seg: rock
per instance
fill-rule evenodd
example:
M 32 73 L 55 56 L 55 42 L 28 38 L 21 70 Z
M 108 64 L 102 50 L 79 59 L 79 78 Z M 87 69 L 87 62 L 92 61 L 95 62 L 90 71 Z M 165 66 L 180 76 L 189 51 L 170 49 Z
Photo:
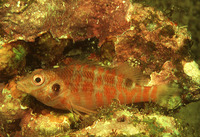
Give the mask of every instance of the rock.
M 22 39 L 26 41 L 33 41 L 41 33 L 49 31 L 49 29 L 55 39 L 55 37 L 63 38 L 67 38 L 71 37 L 74 41 L 87 39 L 88 38 L 96 37 L 103 41 L 107 37 L 111 35 L 117 35 L 122 33 L 129 27 L 129 23 L 125 19 L 126 13 L 130 4 L 129 0 L 117 0 L 111 1 L 107 0 L 101 1 L 103 0 L 91 0 L 69 1 L 45 0 L 45 2 L 42 0 L 37 0 L 24 2 L 18 1 L 9 0 L 3 4 L 1 11 L 0 23 L 4 32 L 8 35 L 12 33 L 12 37 L 15 39 Z
M 71 39 L 59 39 L 53 38 L 52 34 L 49 32 L 45 32 L 47 33 L 44 33 L 35 38 L 35 42 L 32 43 L 28 43 L 30 44 L 30 48 L 29 53 L 27 59 L 28 57 L 27 65 L 34 66 L 36 63 L 38 66 L 47 67 L 53 66 L 57 64 L 57 62 L 63 58 L 64 54 L 63 55 L 64 49 L 68 46 L 69 46 L 73 44 Z M 37 62 L 41 62 L 39 63 L 37 64 Z
M 142 135 L 149 136 L 163 136 L 172 135 L 177 136 L 180 134 L 178 129 L 176 127 L 176 122 L 174 118 L 173 117 L 165 116 L 158 114 L 154 114 L 144 115 L 140 113 L 136 113 L 125 110 L 121 111 L 117 111 L 112 115 L 111 115 L 109 119 L 103 118 L 104 119 L 99 119 L 94 122 L 93 125 L 87 127 L 74 133 L 73 135 L 84 136 L 88 135 L 95 136 L 138 136 Z
M 23 93 L 16 89 L 16 83 L 13 81 L 11 81 L 8 86 L 7 84 L 6 87 L 5 86 L 0 94 L 0 121 L 2 130 L 2 134 L 5 136 L 6 133 L 9 133 L 10 135 L 15 134 L 16 131 L 20 130 L 19 124 L 21 119 L 27 112 L 27 108 L 22 106 L 21 104 L 21 100 L 27 95 Z
M 200 85 L 200 70 L 198 64 L 194 61 L 190 62 L 183 62 L 183 67 L 184 73 L 186 73 L 190 78 L 191 76 L 192 81 L 193 81 Z
M 158 11 L 151 7 L 146 7 L 141 4 L 134 3 L 129 8 L 127 15 L 127 20 L 131 23 L 131 27 L 121 35 L 118 35 L 115 43 L 116 59 L 123 62 L 132 59 L 136 60 L 141 65 L 137 65 L 143 70 L 146 68 L 151 70 L 151 72 L 160 71 L 161 68 L 166 61 L 172 60 L 173 62 L 177 60 L 181 60 L 187 56 L 188 57 L 189 50 L 184 50 L 185 42 L 187 40 L 191 40 L 191 37 L 188 32 L 186 28 L 181 28 L 181 26 L 176 26 L 169 20 L 165 17 L 161 11 Z M 177 55 L 177 52 L 182 52 L 180 51 L 185 51 L 186 53 L 182 55 L 180 54 Z
M 44 114 L 34 114 L 31 112 L 24 116 L 20 123 L 21 131 L 22 132 L 18 132 L 18 136 L 31 137 L 35 137 L 35 136 L 39 137 L 46 136 L 58 136 L 66 132 L 70 132 L 70 128 L 71 122 L 69 118 L 73 116 L 71 114 L 65 115 L 59 115 L 54 113 Z
M 25 67 L 26 60 L 25 62 L 25 57 L 27 53 L 27 46 L 26 42 L 22 41 L 12 41 L 14 42 L 7 43 L 0 46 L 0 77 L 0 81 L 4 81 L 9 79 L 19 73 L 17 72 Z

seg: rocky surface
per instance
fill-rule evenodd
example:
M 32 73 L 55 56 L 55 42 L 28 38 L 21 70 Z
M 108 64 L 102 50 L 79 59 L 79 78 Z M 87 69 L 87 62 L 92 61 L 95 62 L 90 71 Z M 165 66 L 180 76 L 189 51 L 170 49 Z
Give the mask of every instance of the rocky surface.
M 0 65 L 0 73 L 1 77 L 0 78 L 0 82 L 3 81 L 7 80 L 8 78 L 12 78 L 13 76 L 17 74 L 21 67 L 22 70 L 25 65 L 25 61 L 26 63 L 25 57 L 27 53 L 27 46 L 26 42 L 22 41 L 15 41 L 13 42 L 12 42 L 0 45 Z
M 165 15 L 170 18 L 170 20 L 174 21 L 175 22 L 181 26 L 188 28 L 189 33 L 191 33 L 193 42 L 192 48 L 191 49 L 194 55 L 195 55 L 195 59 L 198 64 L 200 64 L 200 54 L 199 56 L 200 48 L 200 38 L 198 37 L 200 34 L 200 23 L 199 25 L 200 17 L 199 19 L 200 13 L 200 1 L 194 0 L 182 0 L 181 2 L 179 1 L 173 0 L 167 1 L 153 0 L 155 1 L 149 0 L 132 0 L 132 2 L 137 2 L 150 6 L 154 7 L 164 12 Z
M 83 40 L 87 38 L 97 37 L 101 42 L 107 37 L 111 35 L 116 35 L 121 33 L 126 30 L 129 26 L 129 24 L 124 18 L 130 4 L 129 0 L 120 0 L 108 1 L 110 0 L 100 1 L 91 0 L 83 1 L 60 1 L 54 0 L 50 1 L 46 0 L 30 0 L 26 1 L 10 0 L 3 4 L 1 8 L 1 17 L 0 15 L 1 28 L 3 32 L 6 32 L 8 38 L 12 37 L 12 39 L 22 39 L 30 41 L 34 41 L 38 34 L 43 32 L 50 31 L 54 37 L 60 37 L 64 38 L 71 37 L 75 41 L 79 40 Z
M 176 126 L 176 122 L 174 118 L 172 117 L 162 115 L 158 114 L 152 114 L 146 115 L 138 113 L 131 112 L 126 110 L 120 110 L 122 111 L 117 111 L 112 114 L 109 119 L 104 119 L 104 118 L 96 120 L 92 125 L 74 133 L 73 132 L 74 135 L 83 136 L 89 135 L 102 136 L 142 136 L 140 135 L 147 136 L 166 136 L 170 135 L 172 136 L 176 136 L 180 135 L 178 128 L 174 127 Z

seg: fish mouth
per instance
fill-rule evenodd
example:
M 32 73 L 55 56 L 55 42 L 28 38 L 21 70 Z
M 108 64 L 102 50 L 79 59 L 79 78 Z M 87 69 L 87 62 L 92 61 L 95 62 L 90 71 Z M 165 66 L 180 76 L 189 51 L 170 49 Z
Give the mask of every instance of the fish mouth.
M 17 84 L 16 88 L 21 91 L 24 92 L 28 93 L 27 92 L 27 91 L 23 83 L 23 82 L 18 81 L 16 82 Z

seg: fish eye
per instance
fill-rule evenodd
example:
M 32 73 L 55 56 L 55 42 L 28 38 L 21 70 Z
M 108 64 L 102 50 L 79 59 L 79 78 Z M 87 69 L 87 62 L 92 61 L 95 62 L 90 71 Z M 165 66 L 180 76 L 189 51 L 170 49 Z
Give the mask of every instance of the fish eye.
M 33 83 L 36 85 L 40 85 L 44 83 L 44 77 L 41 75 L 37 75 L 39 74 L 33 76 Z
M 60 85 L 58 83 L 54 83 L 56 84 L 53 84 L 52 89 L 54 92 L 59 92 L 60 90 Z

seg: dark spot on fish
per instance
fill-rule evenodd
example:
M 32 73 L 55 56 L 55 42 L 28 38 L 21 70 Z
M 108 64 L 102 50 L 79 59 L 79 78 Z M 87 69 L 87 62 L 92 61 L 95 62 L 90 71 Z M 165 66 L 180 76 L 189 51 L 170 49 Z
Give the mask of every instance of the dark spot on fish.
M 59 92 L 60 90 L 60 85 L 57 83 L 56 83 L 52 86 L 52 90 L 55 92 Z
M 132 86 L 133 82 L 131 79 L 127 78 L 125 81 L 125 86 L 129 88 Z

